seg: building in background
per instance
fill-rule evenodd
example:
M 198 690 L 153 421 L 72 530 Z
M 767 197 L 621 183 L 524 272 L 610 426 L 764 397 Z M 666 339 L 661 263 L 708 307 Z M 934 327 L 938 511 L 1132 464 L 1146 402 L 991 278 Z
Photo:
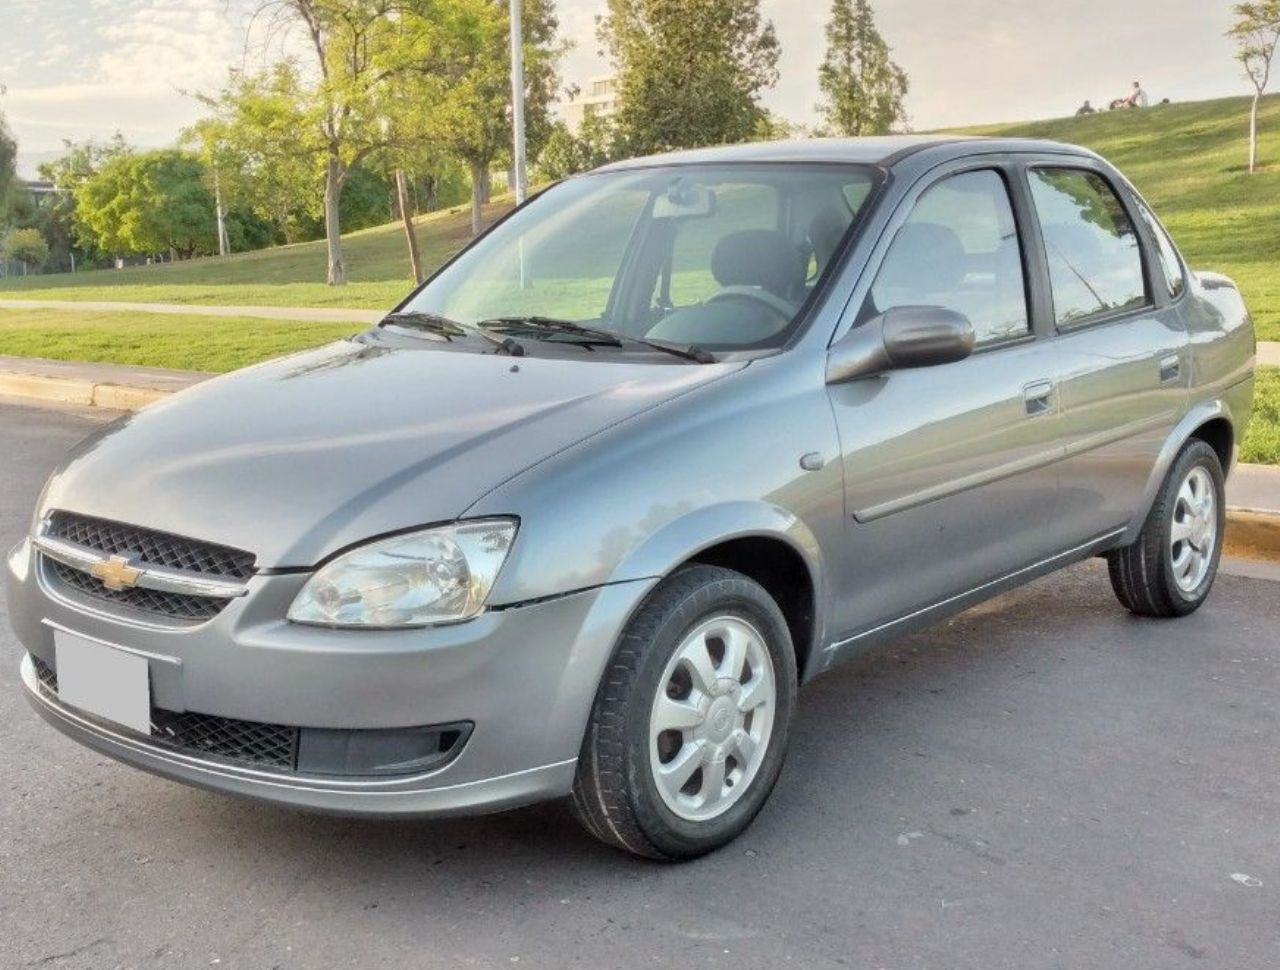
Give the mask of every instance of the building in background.
M 590 117 L 611 115 L 616 111 L 618 103 L 615 77 L 608 75 L 590 78 L 577 95 L 564 104 L 564 119 L 567 125 L 572 131 L 577 132 L 586 118 Z

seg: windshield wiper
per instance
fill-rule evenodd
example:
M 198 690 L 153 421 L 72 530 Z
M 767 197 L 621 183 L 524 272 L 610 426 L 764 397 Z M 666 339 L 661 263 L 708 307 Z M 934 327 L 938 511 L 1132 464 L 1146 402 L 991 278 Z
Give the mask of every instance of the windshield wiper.
M 624 335 L 602 329 L 590 327 L 576 322 L 540 316 L 505 316 L 483 321 L 480 325 L 493 324 L 517 326 L 525 325 L 544 330 L 589 337 L 592 344 L 620 347 L 627 344 L 644 346 L 665 353 L 702 364 L 713 363 L 717 360 L 711 353 L 693 344 L 683 345 Z
M 481 327 L 496 325 L 517 327 L 526 326 L 539 330 L 543 330 L 591 338 L 591 343 L 610 346 L 622 346 L 623 342 L 619 335 L 609 331 L 590 327 L 571 321 L 535 315 L 529 316 L 501 316 L 482 321 L 477 325 Z
M 456 337 L 467 336 L 468 330 L 457 322 L 441 315 L 418 311 L 398 311 L 387 314 L 379 324 L 381 326 L 389 325 L 403 326 L 424 331 L 441 337 L 450 342 Z
M 447 341 L 452 342 L 455 337 L 463 337 L 477 335 L 494 345 L 499 351 L 503 351 L 512 356 L 523 356 L 526 350 L 519 342 L 509 337 L 502 337 L 487 331 L 481 326 L 467 326 L 441 315 L 422 311 L 401 311 L 388 314 L 381 322 L 380 326 L 389 324 L 423 330 L 429 333 L 443 337 Z
M 646 338 L 633 338 L 635 342 L 654 349 L 701 364 L 715 363 L 717 359 L 712 353 L 695 344 L 673 344 L 662 341 L 657 341 Z

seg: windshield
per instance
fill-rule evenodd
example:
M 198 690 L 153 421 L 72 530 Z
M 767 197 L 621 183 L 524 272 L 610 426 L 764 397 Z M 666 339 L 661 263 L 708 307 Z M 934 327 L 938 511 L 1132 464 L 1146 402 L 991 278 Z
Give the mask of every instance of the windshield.
M 620 348 L 640 340 L 716 352 L 781 346 L 798 321 L 803 307 L 840 251 L 843 240 L 864 209 L 878 173 L 862 166 L 790 164 L 672 166 L 592 174 L 556 185 L 508 218 L 435 276 L 401 309 L 532 340 L 586 341 L 581 328 L 588 327 L 598 336 L 617 335 Z

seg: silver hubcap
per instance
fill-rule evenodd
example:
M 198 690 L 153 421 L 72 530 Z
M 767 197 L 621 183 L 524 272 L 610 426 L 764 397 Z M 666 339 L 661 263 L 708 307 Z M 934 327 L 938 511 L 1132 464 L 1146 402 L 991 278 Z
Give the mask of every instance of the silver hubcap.
M 1177 493 L 1170 536 L 1170 547 L 1174 577 L 1179 589 L 1190 594 L 1199 587 L 1208 573 L 1217 538 L 1218 527 L 1215 489 L 1210 474 L 1200 466 L 1191 470 Z
M 721 815 L 743 795 L 758 772 L 771 737 L 776 705 L 776 680 L 771 658 L 760 633 L 742 618 L 723 616 L 703 622 L 686 637 L 668 663 L 650 715 L 650 762 L 657 789 L 667 807 L 681 818 L 701 822 Z

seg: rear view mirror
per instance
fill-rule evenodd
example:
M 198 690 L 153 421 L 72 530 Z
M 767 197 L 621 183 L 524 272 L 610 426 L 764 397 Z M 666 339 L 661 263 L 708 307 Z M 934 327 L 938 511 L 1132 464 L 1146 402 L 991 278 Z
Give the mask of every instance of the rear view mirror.
M 969 320 L 961 313 L 941 307 L 923 306 L 895 307 L 855 328 L 829 350 L 826 379 L 828 384 L 840 383 L 897 369 L 933 366 L 962 360 L 972 353 L 976 340 L 975 332 Z
M 653 219 L 686 219 L 710 217 L 716 213 L 717 201 L 714 190 L 691 181 L 686 177 L 680 177 L 673 181 L 666 193 L 657 197 L 654 201 L 652 215 Z

